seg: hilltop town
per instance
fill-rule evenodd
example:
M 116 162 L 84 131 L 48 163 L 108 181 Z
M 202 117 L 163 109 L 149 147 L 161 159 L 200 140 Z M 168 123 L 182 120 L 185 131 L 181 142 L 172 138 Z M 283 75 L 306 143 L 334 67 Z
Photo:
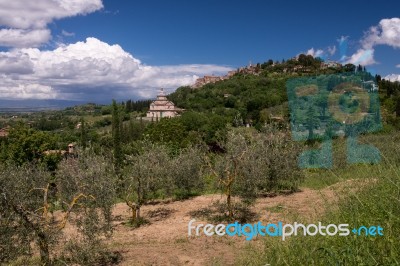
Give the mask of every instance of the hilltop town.
M 257 75 L 260 73 L 261 67 L 260 69 L 260 64 L 255 65 L 249 64 L 249 65 L 245 67 L 241 67 L 235 70 L 229 71 L 226 75 L 222 76 L 206 75 L 202 78 L 198 78 L 195 83 L 190 87 L 195 88 L 199 88 L 207 84 L 216 82 L 228 79 L 239 73 L 244 74 L 248 74 Z
M 271 60 L 263 64 L 258 63 L 254 65 L 250 62 L 247 66 L 238 68 L 238 69 L 230 71 L 224 76 L 206 75 L 196 80 L 195 84 L 191 85 L 191 88 L 199 88 L 207 84 L 213 83 L 229 79 L 237 74 L 243 74 L 258 75 L 262 72 L 260 71 L 267 66 L 274 67 L 278 65 L 283 65 L 284 62 L 280 63 L 279 61 L 274 62 Z M 289 65 L 282 69 L 283 73 L 290 73 L 297 72 L 308 73 L 312 73 L 315 69 L 306 64 L 303 64 L 304 62 L 301 57 L 305 55 L 300 55 L 291 59 L 287 61 L 295 64 Z M 329 60 L 325 61 L 321 60 L 319 66 L 321 70 L 330 69 L 339 69 L 343 67 L 341 63 L 334 61 Z

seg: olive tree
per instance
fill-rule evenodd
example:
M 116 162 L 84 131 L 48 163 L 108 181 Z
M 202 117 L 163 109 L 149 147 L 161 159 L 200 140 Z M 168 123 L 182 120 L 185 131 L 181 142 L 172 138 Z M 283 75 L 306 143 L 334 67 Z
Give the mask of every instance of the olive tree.
M 173 186 L 174 192 L 174 196 L 178 199 L 185 199 L 193 195 L 200 193 L 204 187 L 204 181 L 202 175 L 204 171 L 204 153 L 201 148 L 195 147 L 189 147 L 182 150 L 170 161 L 169 169 L 169 177 Z
M 110 180 L 113 175 L 110 165 L 103 158 L 90 156 L 78 159 L 70 159 L 62 161 L 55 177 L 34 165 L 14 166 L 4 167 L 0 173 L 0 215 L 1 231 L 7 232 L 0 235 L 0 261 L 9 261 L 21 256 L 26 256 L 32 253 L 31 246 L 37 248 L 40 254 L 41 264 L 46 265 L 51 265 L 55 255 L 54 250 L 63 238 L 63 230 L 68 222 L 77 227 L 81 239 L 93 239 L 103 232 L 110 232 L 111 210 L 114 197 L 114 189 Z M 57 208 L 63 210 L 57 215 L 53 215 L 52 211 Z
M 213 173 L 217 178 L 219 187 L 221 187 L 226 197 L 226 201 L 229 217 L 233 219 L 233 211 L 232 196 L 238 196 L 241 194 L 245 195 L 246 190 L 252 189 L 252 187 L 240 186 L 238 184 L 246 183 L 246 180 L 249 176 L 244 168 L 243 169 L 244 162 L 248 161 L 251 143 L 249 136 L 246 132 L 240 129 L 232 130 L 227 133 L 226 142 L 221 144 L 224 150 L 224 153 L 216 156 L 214 164 L 210 168 Z M 249 182 L 251 185 L 255 182 Z
M 64 160 L 61 164 L 57 173 L 58 200 L 63 210 L 63 217 L 60 221 L 59 227 L 64 227 L 67 222 L 71 223 L 78 231 L 78 235 L 67 243 L 66 248 L 63 254 L 72 263 L 76 262 L 84 265 L 100 263 L 96 259 L 102 261 L 106 258 L 98 256 L 106 255 L 101 244 L 101 239 L 111 236 L 112 230 L 112 208 L 116 198 L 115 187 L 117 176 L 112 166 L 111 159 L 100 156 L 96 156 L 89 154 L 81 154 L 78 160 Z M 86 251 L 86 255 L 82 250 Z
M 297 166 L 297 157 L 299 150 L 298 145 L 290 140 L 290 136 L 284 131 L 272 130 L 265 130 L 260 133 L 253 129 L 241 128 L 229 130 L 225 143 L 220 143 L 224 150 L 222 154 L 215 156 L 214 164 L 208 163 L 212 172 L 217 178 L 219 187 L 221 187 L 226 197 L 226 201 L 228 216 L 232 219 L 234 215 L 233 211 L 232 196 L 238 196 L 244 204 L 251 204 L 257 196 L 262 193 L 285 189 L 296 190 L 303 177 L 302 173 Z
M 299 186 L 304 179 L 304 174 L 298 165 L 298 157 L 302 150 L 302 144 L 297 142 L 293 141 L 289 132 L 287 129 L 278 129 L 272 125 L 268 125 L 263 128 L 258 136 L 259 139 L 254 151 L 257 157 L 256 163 L 252 165 L 257 167 L 258 171 L 257 190 L 257 194 L 264 193 L 284 191 L 289 192 L 294 192 L 298 190 Z
M 29 255 L 31 251 L 30 243 L 35 241 L 39 249 L 43 264 L 49 264 L 49 245 L 56 239 L 56 235 L 52 232 L 54 228 L 50 228 L 45 225 L 48 220 L 48 207 L 47 202 L 49 189 L 48 182 L 51 179 L 48 173 L 26 165 L 22 167 L 3 167 L 0 173 L 0 221 L 1 225 L 0 244 L 0 261 L 5 262 L 12 260 L 23 255 Z
M 139 154 L 127 157 L 128 164 L 124 172 L 123 183 L 120 187 L 122 187 L 122 196 L 125 202 L 130 209 L 132 214 L 131 216 L 133 224 L 140 222 L 141 215 L 140 213 L 142 205 L 146 203 L 150 198 L 154 197 L 157 192 L 162 189 L 170 189 L 169 169 L 170 159 L 167 149 L 163 146 L 151 144 L 146 144 L 140 149 Z
M 204 185 L 202 176 L 204 165 L 204 154 L 201 148 L 195 147 L 189 147 L 173 152 L 165 146 L 147 142 L 138 144 L 137 154 L 132 156 L 127 157 L 127 165 L 124 172 L 124 177 L 121 184 L 118 186 L 122 188 L 122 197 L 131 210 L 131 217 L 132 223 L 136 225 L 141 222 L 141 208 L 148 200 L 159 197 L 168 197 L 175 196 L 176 199 L 184 199 L 201 192 Z

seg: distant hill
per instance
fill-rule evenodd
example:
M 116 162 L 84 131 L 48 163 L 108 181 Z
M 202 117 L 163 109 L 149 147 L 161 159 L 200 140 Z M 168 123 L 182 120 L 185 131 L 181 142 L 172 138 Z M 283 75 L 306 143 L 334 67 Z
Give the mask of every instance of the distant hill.
M 283 117 L 288 115 L 287 109 L 283 106 L 287 104 L 286 81 L 290 78 L 308 75 L 331 74 L 343 72 L 353 72 L 357 67 L 353 65 L 347 65 L 343 66 L 339 63 L 333 62 L 325 62 L 318 58 L 314 58 L 309 55 L 299 55 L 298 57 L 280 62 L 273 62 L 271 59 L 264 63 L 241 68 L 223 77 L 204 78 L 199 81 L 193 87 L 181 87 L 167 97 L 179 107 L 188 110 L 199 112 L 212 113 L 235 119 L 239 117 L 246 123 L 252 124 L 263 123 L 269 117 Z
M 51 99 L 47 100 L 31 100 L 33 99 L 25 100 L 8 100 L 0 99 L 0 112 L 31 112 L 49 110 L 58 110 L 77 105 L 80 105 L 86 103 L 83 101 L 56 100 Z

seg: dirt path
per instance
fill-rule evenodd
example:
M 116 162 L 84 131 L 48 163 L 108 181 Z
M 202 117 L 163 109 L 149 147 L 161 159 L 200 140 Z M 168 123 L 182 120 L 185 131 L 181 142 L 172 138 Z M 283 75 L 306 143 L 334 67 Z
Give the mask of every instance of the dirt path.
M 143 207 L 143 216 L 149 219 L 150 223 L 139 228 L 133 229 L 123 224 L 130 216 L 129 209 L 122 203 L 116 205 L 113 211 L 114 216 L 118 218 L 115 222 L 115 231 L 110 244 L 113 250 L 118 250 L 124 258 L 120 265 L 208 265 L 216 263 L 220 265 L 232 265 L 239 251 L 246 243 L 243 237 L 214 236 L 210 237 L 202 236 L 188 238 L 188 223 L 191 219 L 189 212 L 209 206 L 212 202 L 225 199 L 220 195 L 206 195 L 183 201 L 179 201 L 154 205 L 147 205 Z M 258 199 L 252 210 L 260 215 L 259 220 L 266 223 L 282 221 L 287 222 L 315 222 L 316 218 L 321 216 L 328 203 L 334 203 L 337 199 L 336 193 L 344 189 L 355 189 L 360 183 L 349 180 L 320 190 L 304 189 L 300 192 L 285 196 L 283 195 L 270 198 Z M 260 239 L 252 239 L 252 244 L 261 243 Z M 196 218 L 196 223 L 205 222 Z M 166 210 L 173 212 L 168 215 Z

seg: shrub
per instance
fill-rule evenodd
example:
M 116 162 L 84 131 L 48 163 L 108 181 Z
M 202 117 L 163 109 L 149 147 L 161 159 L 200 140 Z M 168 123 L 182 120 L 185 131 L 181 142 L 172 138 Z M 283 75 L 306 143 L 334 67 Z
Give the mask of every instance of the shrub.
M 0 232 L 0 262 L 9 262 L 21 256 L 30 256 L 33 252 L 30 244 L 35 242 L 34 248 L 40 252 L 41 264 L 49 266 L 57 255 L 54 251 L 63 236 L 63 229 L 68 221 L 77 225 L 78 232 L 77 239 L 90 239 L 95 244 L 101 234 L 109 235 L 111 231 L 111 209 L 114 197 L 114 189 L 110 181 L 113 176 L 109 166 L 102 157 L 82 156 L 79 160 L 71 159 L 62 161 L 55 178 L 48 172 L 31 165 L 5 167 L 0 173 Z M 64 211 L 60 217 L 56 219 L 50 211 L 58 204 Z

